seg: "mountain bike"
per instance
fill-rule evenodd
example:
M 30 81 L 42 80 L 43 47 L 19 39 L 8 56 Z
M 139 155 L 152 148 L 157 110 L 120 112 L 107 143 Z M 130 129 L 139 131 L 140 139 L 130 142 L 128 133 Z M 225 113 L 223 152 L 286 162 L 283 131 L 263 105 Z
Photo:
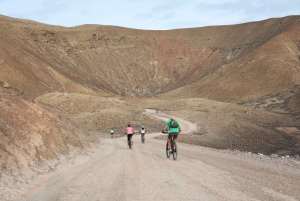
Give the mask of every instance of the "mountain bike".
M 145 141 L 145 134 L 141 134 L 142 142 L 143 144 Z
M 134 133 L 133 133 L 131 137 L 129 139 L 128 143 L 129 149 L 132 149 L 133 143 L 132 137 Z M 125 132 L 124 134 L 126 134 Z
M 129 149 L 132 149 L 133 144 L 132 137 L 130 137 L 129 144 Z
M 175 132 L 172 136 L 171 141 L 171 150 L 168 149 L 168 141 L 166 144 L 166 152 L 167 158 L 170 158 L 171 153 L 173 155 L 173 159 L 176 160 L 178 155 L 178 146 L 175 140 L 174 141 L 174 137 L 176 134 Z M 163 133 L 165 133 L 164 131 Z
M 141 139 L 142 143 L 145 143 L 145 133 L 138 132 L 141 133 Z

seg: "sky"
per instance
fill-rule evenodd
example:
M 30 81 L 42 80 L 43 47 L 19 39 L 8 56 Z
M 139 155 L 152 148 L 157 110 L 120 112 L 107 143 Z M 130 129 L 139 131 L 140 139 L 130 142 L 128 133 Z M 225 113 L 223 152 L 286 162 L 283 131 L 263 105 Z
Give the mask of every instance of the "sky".
M 239 24 L 247 22 L 259 21 L 271 18 L 283 17 L 293 15 L 300 15 L 300 0 L 0 0 L 0 14 L 11 17 L 31 20 L 52 25 L 58 25 L 68 27 L 89 24 L 108 25 L 147 30 L 166 30 L 182 28 L 190 28 L 210 26 Z

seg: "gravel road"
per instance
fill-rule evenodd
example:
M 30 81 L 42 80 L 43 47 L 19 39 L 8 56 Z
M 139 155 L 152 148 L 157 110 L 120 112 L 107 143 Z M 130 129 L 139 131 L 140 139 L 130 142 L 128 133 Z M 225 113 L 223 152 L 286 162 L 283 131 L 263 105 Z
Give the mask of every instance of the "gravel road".
M 63 171 L 59 172 L 30 189 L 28 195 L 18 200 L 42 201 L 51 201 L 66 200 L 70 201 L 125 200 L 131 201 L 136 200 L 181 200 L 226 201 L 233 200 L 240 201 L 269 200 L 296 201 L 300 199 L 300 161 L 292 158 L 272 158 L 268 156 L 225 150 L 219 150 L 179 143 L 179 149 L 178 158 L 175 162 L 172 157 L 167 158 L 165 152 L 165 141 L 154 139 L 162 133 L 148 133 L 146 137 L 145 144 L 141 143 L 138 133 L 133 136 L 134 142 L 133 149 L 127 148 L 125 136 L 120 138 L 109 138 L 102 140 L 101 146 L 88 158 Z M 184 132 L 191 132 L 197 128 L 195 124 L 179 119 Z M 147 114 L 163 119 L 169 119 L 164 115 L 147 111 Z

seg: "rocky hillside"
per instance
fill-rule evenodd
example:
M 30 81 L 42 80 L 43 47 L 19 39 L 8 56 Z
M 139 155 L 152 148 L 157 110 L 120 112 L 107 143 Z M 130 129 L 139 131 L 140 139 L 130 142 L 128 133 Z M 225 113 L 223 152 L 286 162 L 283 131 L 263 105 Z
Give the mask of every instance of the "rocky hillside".
M 149 132 L 157 132 L 163 127 L 163 122 L 151 118 L 142 114 L 145 108 L 157 108 L 161 111 L 193 121 L 199 126 L 198 132 L 182 137 L 183 142 L 223 149 L 236 149 L 253 152 L 299 155 L 300 135 L 300 16 L 292 16 L 236 25 L 195 28 L 164 31 L 149 31 L 110 26 L 88 25 L 69 28 L 43 24 L 32 21 L 16 19 L 0 15 L 0 167 L 1 171 L 17 172 L 21 169 L 34 167 L 45 160 L 56 159 L 61 155 L 70 153 L 72 149 L 80 153 L 95 142 L 100 143 L 99 137 L 105 137 L 112 126 L 121 137 L 127 123 L 131 123 L 136 129 L 145 124 Z
M 0 170 L 18 173 L 20 169 L 34 167 L 45 160 L 54 159 L 61 155 L 65 155 L 75 150 L 79 153 L 89 146 L 94 142 L 99 142 L 98 138 L 89 134 L 86 130 L 79 127 L 71 121 L 65 116 L 55 109 L 38 102 L 21 94 L 13 88 L 3 88 L 1 85 L 0 90 L 0 105 L 1 109 L 0 116 Z
M 300 85 L 300 61 L 299 16 L 293 16 L 237 25 L 208 27 L 162 31 L 150 31 L 130 29 L 110 26 L 88 25 L 70 28 L 48 25 L 35 22 L 0 16 L 0 27 L 1 31 L 0 44 L 0 79 L 33 97 L 52 92 L 64 92 L 106 96 L 114 95 L 131 96 L 152 96 L 183 87 L 181 91 L 175 92 L 171 96 L 194 97 L 201 97 L 220 101 L 235 102 L 243 101 L 277 91 L 283 91 L 291 89 L 296 85 Z

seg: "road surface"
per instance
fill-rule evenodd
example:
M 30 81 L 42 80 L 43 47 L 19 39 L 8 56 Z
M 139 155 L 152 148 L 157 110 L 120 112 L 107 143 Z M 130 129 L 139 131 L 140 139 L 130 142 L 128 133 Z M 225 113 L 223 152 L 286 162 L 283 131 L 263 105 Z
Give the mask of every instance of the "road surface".
M 145 145 L 141 143 L 139 135 L 135 134 L 133 149 L 127 147 L 126 137 L 104 139 L 97 151 L 86 160 L 74 165 L 70 168 L 55 174 L 29 190 L 27 195 L 18 200 L 42 201 L 96 201 L 104 200 L 108 201 L 123 200 L 131 201 L 136 200 L 173 200 L 183 201 L 190 200 L 215 201 L 225 201 L 234 200 L 238 201 L 273 200 L 295 201 L 300 200 L 300 160 L 285 158 L 271 158 L 267 156 L 226 150 L 218 150 L 179 143 L 179 149 L 178 158 L 175 162 L 172 157 L 167 158 L 165 152 L 165 141 L 153 138 L 162 133 L 151 133 L 146 135 Z M 196 128 L 196 124 L 180 119 L 184 132 L 193 132 Z M 166 120 L 170 118 L 166 115 L 148 110 L 147 114 Z

